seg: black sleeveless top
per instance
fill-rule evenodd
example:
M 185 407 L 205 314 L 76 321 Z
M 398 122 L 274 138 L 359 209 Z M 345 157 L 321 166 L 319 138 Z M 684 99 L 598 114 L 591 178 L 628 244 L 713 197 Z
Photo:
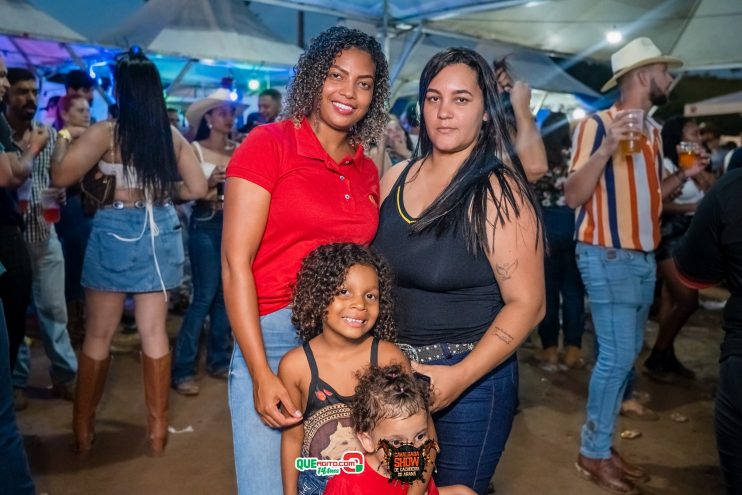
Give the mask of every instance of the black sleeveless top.
M 303 348 L 307 358 L 311 372 L 311 379 L 309 387 L 307 405 L 304 414 L 304 438 L 302 448 L 302 456 L 336 460 L 341 458 L 343 453 L 347 451 L 364 451 L 352 430 L 351 421 L 351 411 L 350 407 L 353 397 L 339 395 L 333 387 L 320 378 L 318 368 L 309 343 L 305 341 Z M 379 340 L 374 337 L 371 345 L 370 362 L 372 366 L 378 366 L 378 348 Z
M 476 343 L 484 334 L 504 305 L 498 284 L 485 253 L 481 249 L 475 257 L 468 251 L 461 229 L 450 229 L 439 236 L 432 230 L 413 236 L 408 228 L 415 220 L 404 208 L 404 182 L 413 163 L 409 163 L 380 207 L 379 229 L 371 246 L 388 261 L 395 276 L 395 313 L 398 330 L 398 342 L 415 346 L 421 346 L 439 343 Z

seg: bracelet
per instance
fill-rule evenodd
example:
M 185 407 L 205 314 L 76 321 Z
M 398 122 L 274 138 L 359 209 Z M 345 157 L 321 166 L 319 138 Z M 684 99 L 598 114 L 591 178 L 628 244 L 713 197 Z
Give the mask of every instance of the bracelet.
M 72 142 L 72 137 L 70 131 L 65 128 L 59 131 L 58 132 L 58 136 L 63 139 L 70 143 Z
M 681 183 L 685 183 L 688 179 L 687 175 L 685 174 L 683 170 L 678 170 L 676 173 L 677 177 L 681 180 Z

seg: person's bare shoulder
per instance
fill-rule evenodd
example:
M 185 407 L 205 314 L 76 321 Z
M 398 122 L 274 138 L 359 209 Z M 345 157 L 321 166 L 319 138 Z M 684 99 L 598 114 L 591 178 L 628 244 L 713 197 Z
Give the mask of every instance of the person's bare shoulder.
M 398 346 L 390 342 L 381 340 L 379 343 L 378 352 L 378 362 L 379 366 L 385 366 L 393 364 L 400 364 L 407 369 L 411 369 L 410 363 L 406 355 L 402 352 Z
M 410 160 L 405 160 L 394 165 L 384 174 L 380 181 L 380 187 L 381 201 L 383 202 L 404 170 L 407 166 Z

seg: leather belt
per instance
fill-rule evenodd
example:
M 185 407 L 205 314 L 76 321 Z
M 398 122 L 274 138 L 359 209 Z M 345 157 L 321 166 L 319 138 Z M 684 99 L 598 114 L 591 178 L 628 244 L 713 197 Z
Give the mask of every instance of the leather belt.
M 141 200 L 130 202 L 132 201 L 120 201 L 116 200 L 109 204 L 101 206 L 101 208 L 106 209 L 117 209 L 119 210 L 127 208 L 135 208 L 142 209 L 146 208 L 147 203 L 145 201 Z M 156 201 L 151 204 L 156 207 L 165 207 L 170 206 L 173 204 L 171 200 L 165 199 L 166 200 Z

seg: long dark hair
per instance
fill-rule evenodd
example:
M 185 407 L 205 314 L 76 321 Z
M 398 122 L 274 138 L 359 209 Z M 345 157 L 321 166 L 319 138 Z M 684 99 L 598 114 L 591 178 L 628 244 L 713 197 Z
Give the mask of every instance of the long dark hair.
M 676 147 L 679 143 L 683 141 L 683 131 L 686 125 L 694 120 L 681 116 L 675 116 L 667 120 L 662 127 L 661 133 L 663 148 L 663 156 L 671 160 L 673 164 L 678 165 L 679 159 Z
M 116 128 L 116 140 L 120 149 L 124 170 L 133 167 L 139 180 L 139 186 L 153 195 L 153 199 L 167 197 L 171 192 L 174 182 L 178 180 L 177 164 L 174 149 L 172 133 L 167 113 L 160 76 L 156 66 L 137 48 L 133 48 L 118 57 L 114 72 L 119 112 Z
M 429 158 L 434 149 L 426 127 L 424 107 L 429 84 L 440 71 L 449 65 L 464 64 L 474 70 L 484 99 L 484 109 L 489 118 L 484 121 L 472 153 L 467 157 L 447 187 L 411 226 L 411 232 L 418 233 L 432 229 L 439 235 L 451 228 L 462 228 L 469 251 L 476 255 L 479 249 L 489 253 L 492 245 L 487 237 L 487 201 L 492 200 L 496 207 L 497 213 L 493 223 L 503 225 L 510 218 L 511 210 L 517 219 L 520 215 L 519 196 L 532 205 L 535 215 L 539 215 L 535 196 L 528 184 L 523 167 L 514 149 L 505 116 L 505 111 L 496 88 L 496 82 L 493 70 L 482 56 L 469 48 L 450 48 L 433 56 L 423 70 L 419 85 L 420 128 L 419 143 L 412 160 Z M 490 181 L 494 174 L 501 192 L 496 194 Z M 541 222 L 538 218 L 538 232 L 541 233 Z M 506 155 L 511 165 L 506 164 L 503 159 Z
M 356 48 L 366 52 L 370 55 L 375 65 L 374 85 L 371 105 L 366 115 L 348 131 L 348 138 L 355 143 L 364 145 L 381 136 L 387 121 L 387 103 L 390 92 L 388 65 L 380 44 L 374 37 L 358 30 L 336 25 L 324 31 L 311 41 L 310 45 L 300 57 L 294 69 L 295 75 L 288 88 L 285 107 L 282 112 L 282 118 L 290 118 L 297 122 L 314 111 L 328 72 L 335 59 L 345 50 Z

